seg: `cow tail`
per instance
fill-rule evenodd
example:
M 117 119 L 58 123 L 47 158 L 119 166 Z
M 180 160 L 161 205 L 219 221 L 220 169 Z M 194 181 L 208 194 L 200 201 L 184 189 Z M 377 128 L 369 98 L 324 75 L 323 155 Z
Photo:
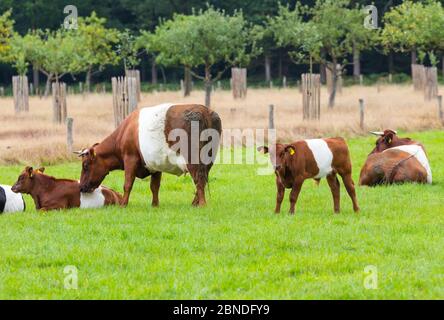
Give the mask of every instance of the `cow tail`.
M 416 155 L 416 153 L 406 158 L 401 160 L 393 166 L 391 170 L 389 175 L 386 175 L 386 183 L 389 184 L 393 183 L 393 180 L 397 173 L 401 165 L 402 164 L 410 159 Z

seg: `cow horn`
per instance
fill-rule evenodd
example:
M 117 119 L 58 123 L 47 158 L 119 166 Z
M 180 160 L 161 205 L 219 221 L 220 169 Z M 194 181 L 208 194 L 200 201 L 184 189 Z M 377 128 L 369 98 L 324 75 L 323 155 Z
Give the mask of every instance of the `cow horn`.
M 86 149 L 84 150 L 74 151 L 72 152 L 80 157 L 87 155 L 88 151 L 88 149 Z
M 368 133 L 378 136 L 383 136 L 384 134 L 384 132 L 376 131 L 371 131 Z

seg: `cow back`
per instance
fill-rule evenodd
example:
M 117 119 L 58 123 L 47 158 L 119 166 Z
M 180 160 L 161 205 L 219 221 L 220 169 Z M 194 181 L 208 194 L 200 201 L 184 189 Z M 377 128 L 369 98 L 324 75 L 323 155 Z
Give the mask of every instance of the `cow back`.
M 23 198 L 21 194 L 13 193 L 10 186 L 2 185 L 0 185 L 0 213 L 7 213 L 23 211 L 25 210 L 25 203 Z

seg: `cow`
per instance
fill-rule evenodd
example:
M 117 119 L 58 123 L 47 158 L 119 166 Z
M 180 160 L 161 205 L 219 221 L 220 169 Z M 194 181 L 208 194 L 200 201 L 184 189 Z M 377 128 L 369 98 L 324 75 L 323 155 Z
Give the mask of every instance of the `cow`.
M 395 147 L 379 153 L 370 154 L 367 159 L 361 171 L 359 181 L 359 185 L 364 186 L 373 186 L 385 184 L 396 184 L 408 182 L 423 183 L 427 183 L 428 173 L 424 166 L 421 164 L 415 156 L 407 152 L 400 150 Z M 421 147 L 417 146 L 418 151 L 422 151 Z
M 11 186 L 4 185 L 0 185 L 0 214 L 5 213 L 9 213 L 16 212 L 25 211 L 26 207 L 25 202 L 22 195 L 12 192 L 11 187 Z
M 385 174 L 384 183 L 417 182 L 422 182 L 422 179 L 412 179 L 412 177 L 417 177 L 417 170 L 406 175 L 406 167 L 413 168 L 419 163 L 424 168 L 427 173 L 426 183 L 431 184 L 433 182 L 431 169 L 424 146 L 420 143 L 409 138 L 401 138 L 397 136 L 397 131 L 388 129 L 381 132 L 369 132 L 380 137 L 376 140 L 376 146 L 371 152 L 361 171 L 360 177 L 364 177 L 362 183 L 360 178 L 360 185 L 367 185 L 372 186 L 383 183 L 376 177 L 380 177 L 382 168 L 386 171 Z M 403 176 L 399 173 L 394 182 L 390 178 L 392 173 L 396 171 L 402 167 Z M 387 153 L 388 150 L 398 150 L 403 153 Z M 393 159 L 397 159 L 400 161 L 399 165 L 393 162 Z M 370 157 L 376 154 L 382 154 L 382 156 L 376 157 Z M 377 172 L 368 172 L 373 168 Z M 374 183 L 370 183 L 367 181 L 378 181 Z M 402 176 L 406 179 L 402 181 Z M 387 162 L 382 165 L 383 161 Z M 372 179 L 366 177 L 374 177 Z M 405 163 L 407 161 L 412 163 Z M 383 159 L 387 156 L 386 160 Z
M 279 213 L 286 188 L 291 188 L 290 199 L 290 213 L 294 214 L 296 202 L 302 187 L 304 180 L 312 178 L 319 182 L 320 179 L 326 177 L 333 196 L 334 208 L 335 213 L 340 213 L 340 185 L 337 174 L 341 176 L 346 189 L 352 201 L 354 211 L 359 213 L 359 209 L 354 184 L 352 177 L 352 166 L 348 146 L 343 138 L 328 138 L 326 139 L 310 139 L 297 141 L 289 144 L 284 144 L 278 143 L 269 147 L 265 146 L 259 147 L 258 151 L 270 154 L 271 162 L 275 171 L 277 192 L 275 213 Z
M 381 132 L 377 131 L 371 131 L 370 133 L 379 137 L 376 142 L 376 146 L 371 152 L 370 154 L 379 153 L 377 152 L 382 152 L 387 149 L 404 145 L 418 145 L 424 148 L 422 144 L 409 138 L 399 138 L 397 135 L 397 131 L 389 129 L 387 129 Z
M 75 208 L 89 209 L 94 208 L 98 208 L 110 205 L 120 205 L 122 200 L 122 196 L 116 192 L 103 186 L 98 187 L 93 193 L 81 193 L 79 181 L 75 180 L 62 179 L 58 179 L 44 174 L 45 168 L 35 170 L 31 167 L 26 167 L 20 175 L 17 181 L 12 188 L 12 191 L 16 193 L 23 193 L 31 195 L 34 201 L 36 209 L 44 211 L 53 210 Z
M 80 183 L 82 192 L 91 192 L 98 187 L 110 171 L 121 169 L 125 172 L 124 192 L 122 206 L 127 206 L 135 178 L 143 178 L 151 176 L 150 188 L 152 193 L 152 206 L 156 208 L 159 204 L 158 195 L 163 171 L 178 176 L 186 173 L 190 174 L 196 186 L 196 191 L 192 206 L 206 206 L 205 190 L 210 170 L 214 162 L 219 144 L 222 127 L 220 118 L 218 114 L 202 105 L 194 104 L 177 104 L 167 103 L 151 107 L 146 107 L 133 111 L 118 127 L 115 131 L 101 142 L 77 153 L 82 159 L 82 167 Z

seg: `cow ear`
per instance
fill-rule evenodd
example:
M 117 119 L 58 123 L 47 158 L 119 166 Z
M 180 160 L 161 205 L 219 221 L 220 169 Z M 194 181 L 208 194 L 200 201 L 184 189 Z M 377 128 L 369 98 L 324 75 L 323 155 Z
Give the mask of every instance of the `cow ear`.
M 33 176 L 33 167 L 29 167 L 29 166 L 25 168 L 25 170 L 29 177 L 32 178 Z
M 266 146 L 261 146 L 257 148 L 257 151 L 263 153 L 263 154 L 267 154 L 269 152 L 269 148 Z
M 93 159 L 96 157 L 96 153 L 94 147 L 93 147 L 89 150 L 89 154 L 92 160 Z
M 37 170 L 39 173 L 44 173 L 45 169 L 45 167 L 42 167 Z
M 285 152 L 287 152 L 292 156 L 296 153 L 295 148 L 291 145 L 289 145 L 285 147 Z
M 387 144 L 391 144 L 392 140 L 393 140 L 393 136 L 394 136 L 393 132 L 389 132 L 389 133 L 385 135 L 384 139 Z

